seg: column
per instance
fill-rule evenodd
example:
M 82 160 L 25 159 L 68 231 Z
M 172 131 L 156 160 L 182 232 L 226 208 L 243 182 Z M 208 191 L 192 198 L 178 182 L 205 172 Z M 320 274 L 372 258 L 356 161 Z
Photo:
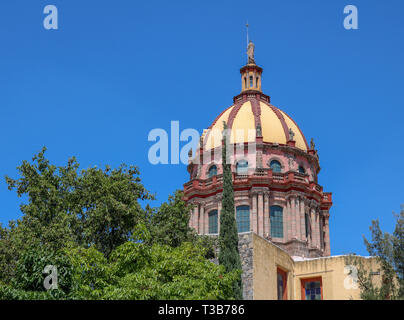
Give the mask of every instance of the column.
M 220 233 L 220 221 L 221 215 L 222 203 L 220 198 L 217 204 L 218 212 L 218 233 Z
M 315 222 L 315 212 L 313 207 L 311 207 L 309 208 L 310 218 L 310 222 L 309 227 L 310 225 L 309 232 L 309 247 L 315 247 L 315 236 L 314 232 Z
M 189 227 L 192 228 L 193 228 L 193 213 L 194 209 L 190 209 L 189 223 Z
M 284 228 L 286 231 L 284 235 L 284 239 L 285 241 L 289 241 L 291 233 L 291 228 L 290 209 L 290 198 L 286 198 L 285 201 L 285 205 L 283 213 L 283 220 L 285 228 Z
M 258 234 L 263 237 L 264 235 L 264 230 L 263 232 L 264 224 L 264 217 L 263 198 L 263 194 L 261 191 L 258 195 Z
M 269 199 L 269 192 L 265 192 L 264 195 L 264 237 L 269 237 L 270 235 L 270 224 Z
M 322 248 L 321 241 L 321 222 L 319 209 L 316 209 L 316 246 L 319 250 L 320 249 Z
M 193 228 L 197 231 L 195 232 L 199 233 L 198 222 L 198 212 L 199 204 L 195 204 L 193 216 Z
M 205 235 L 205 229 L 204 212 L 204 207 L 202 203 L 200 207 L 199 222 L 199 234 L 203 235 L 204 233 Z
M 300 198 L 298 197 L 296 197 L 295 210 L 294 218 L 296 226 L 296 235 L 297 239 L 301 240 L 301 221 L 300 214 L 301 216 L 300 209 Z
M 297 238 L 296 221 L 295 216 L 296 198 L 293 196 L 291 196 L 290 201 L 290 210 L 291 228 L 291 239 L 296 238 Z
M 330 255 L 330 245 L 329 228 L 329 214 L 328 212 L 324 214 L 325 220 L 325 227 L 324 225 L 325 233 L 325 240 L 324 238 L 325 244 L 325 255 L 328 256 Z
M 252 211 L 250 217 L 250 221 L 251 225 L 250 226 L 250 230 L 256 233 L 258 232 L 257 227 L 257 195 L 256 193 L 252 193 L 251 200 L 252 198 Z
M 301 235 L 301 240 L 306 241 L 306 236 L 305 219 L 305 202 L 303 198 L 301 198 L 300 201 L 300 217 Z

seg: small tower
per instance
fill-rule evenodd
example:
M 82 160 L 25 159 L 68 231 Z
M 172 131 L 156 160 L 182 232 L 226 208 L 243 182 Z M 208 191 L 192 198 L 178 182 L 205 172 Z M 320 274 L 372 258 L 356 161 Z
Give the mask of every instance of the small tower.
M 261 78 L 263 69 L 255 64 L 254 52 L 255 46 L 252 41 L 250 41 L 247 48 L 247 64 L 240 69 L 242 84 L 242 92 L 247 91 L 257 91 L 262 92 L 261 85 Z

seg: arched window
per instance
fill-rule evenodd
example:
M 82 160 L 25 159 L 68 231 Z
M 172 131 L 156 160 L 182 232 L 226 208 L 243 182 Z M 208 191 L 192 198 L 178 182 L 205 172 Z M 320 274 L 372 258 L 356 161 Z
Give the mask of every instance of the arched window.
M 273 172 L 280 173 L 282 168 L 280 162 L 276 160 L 272 160 L 270 163 L 270 168 L 271 168 Z
M 238 232 L 246 232 L 250 231 L 250 211 L 249 206 L 240 206 L 236 208 L 236 216 L 237 226 Z
M 218 212 L 217 210 L 213 210 L 209 212 L 208 217 L 209 234 L 217 234 L 218 232 Z
M 258 89 L 258 82 L 259 78 L 257 76 L 256 78 L 256 86 Z
M 250 87 L 253 87 L 253 76 L 250 76 Z
M 271 233 L 271 237 L 282 238 L 283 238 L 283 208 L 279 206 L 271 206 L 270 211 L 270 219 Z
M 210 178 L 217 175 L 217 169 L 216 165 L 212 165 L 209 169 L 209 178 Z
M 300 172 L 298 173 L 305 174 L 306 173 L 304 167 L 303 166 L 299 166 L 298 171 Z
M 236 169 L 237 174 L 247 174 L 248 172 L 248 162 L 245 160 L 239 160 L 241 161 L 237 162 Z

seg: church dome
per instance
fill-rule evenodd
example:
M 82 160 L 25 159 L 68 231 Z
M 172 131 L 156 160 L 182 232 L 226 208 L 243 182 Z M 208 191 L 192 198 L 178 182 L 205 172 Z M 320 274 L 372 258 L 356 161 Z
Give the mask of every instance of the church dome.
M 256 95 L 251 93 L 247 95 L 245 100 L 237 102 L 222 112 L 214 121 L 204 135 L 204 147 L 205 151 L 221 146 L 223 123 L 224 120 L 231 130 L 230 143 L 242 143 L 255 142 L 255 130 L 260 125 L 263 140 L 264 142 L 283 145 L 286 145 L 288 140 L 294 140 L 296 143 L 296 147 L 304 151 L 309 149 L 307 142 L 302 132 L 294 120 L 283 111 L 272 105 L 264 99 L 262 99 L 260 94 Z M 294 135 L 292 138 L 290 135 L 290 128 Z

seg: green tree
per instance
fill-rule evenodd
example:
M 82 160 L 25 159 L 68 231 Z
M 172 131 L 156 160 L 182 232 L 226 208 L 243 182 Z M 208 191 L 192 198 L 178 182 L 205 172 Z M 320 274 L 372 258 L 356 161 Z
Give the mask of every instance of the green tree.
M 354 264 L 357 268 L 358 283 L 361 291 L 361 298 L 367 300 L 404 299 L 404 208 L 402 205 L 400 214 L 395 214 L 396 218 L 396 225 L 393 233 L 383 232 L 380 227 L 378 220 L 372 221 L 371 229 L 371 240 L 364 239 L 367 250 L 371 256 L 375 257 L 380 267 L 381 283 L 374 282 L 374 276 L 369 268 L 366 268 L 361 260 L 354 256 L 348 257 L 346 264 Z
M 200 245 L 206 249 L 206 258 L 215 258 L 215 251 L 214 249 L 217 245 L 214 238 L 207 236 L 201 236 L 196 233 L 194 229 L 189 226 L 191 206 L 186 203 L 183 199 L 183 191 L 177 190 L 174 195 L 170 195 L 167 202 L 162 203 L 160 207 L 152 209 L 148 207 L 146 209 L 148 220 L 148 228 L 151 234 L 149 243 L 167 245 L 173 247 L 177 247 L 181 245 L 185 242 L 189 242 Z
M 94 245 L 100 251 L 107 255 L 115 248 L 128 240 L 134 227 L 139 221 L 144 220 L 144 212 L 138 200 L 153 199 L 141 183 L 137 167 L 122 165 L 115 170 L 107 166 L 104 170 L 95 167 L 79 171 L 79 165 L 74 157 L 69 160 L 66 166 L 57 167 L 51 164 L 45 157 L 46 147 L 41 152 L 33 157 L 33 163 L 25 161 L 18 168 L 21 177 L 17 179 L 5 178 L 10 190 L 16 189 L 18 196 L 27 196 L 29 202 L 20 206 L 23 216 L 16 224 L 15 236 L 16 242 L 22 245 L 33 244 L 49 246 L 56 250 L 64 247 L 67 242 L 87 247 Z
M 165 245 L 155 244 L 150 246 L 143 242 L 127 242 L 115 250 L 110 257 L 111 271 L 114 282 L 105 289 L 104 298 L 109 299 L 196 299 L 233 299 L 234 295 L 232 285 L 239 273 L 226 273 L 225 268 L 211 262 L 205 258 L 206 249 L 201 246 L 186 242 L 175 248 Z
M 148 209 L 149 216 L 149 228 L 152 234 L 151 240 L 155 243 L 158 243 L 168 245 L 172 247 L 178 247 L 184 242 L 192 242 L 195 237 L 195 231 L 189 227 L 190 211 L 190 207 L 183 199 L 183 191 L 177 190 L 174 195 L 170 195 L 167 202 L 162 203 L 160 207 L 154 210 Z
M 189 208 L 182 199 L 182 193 L 178 192 L 159 208 L 142 210 L 139 200 L 153 198 L 141 184 L 137 168 L 123 166 L 113 170 L 108 167 L 104 170 L 95 168 L 79 171 L 79 165 L 73 157 L 66 166 L 59 167 L 49 164 L 44 149 L 34 157 L 32 163 L 25 161 L 18 168 L 21 176 L 17 179 L 6 178 L 10 190 L 15 189 L 20 197 L 26 196 L 28 203 L 21 205 L 22 218 L 16 221 L 10 221 L 8 228 L 0 227 L 0 299 L 235 299 L 233 285 L 240 278 L 237 270 L 228 273 L 224 267 L 210 262 L 207 258 L 214 250 L 209 238 L 198 236 L 189 226 Z M 58 289 L 45 290 L 42 283 L 47 275 L 42 273 L 45 265 L 55 265 L 58 271 Z
M 219 263 L 224 266 L 227 272 L 231 272 L 236 269 L 239 273 L 239 276 L 233 283 L 234 296 L 238 299 L 242 299 L 241 264 L 238 248 L 238 235 L 235 217 L 234 198 L 234 194 L 231 168 L 227 154 L 227 148 L 229 141 L 229 136 L 227 133 L 227 126 L 225 122 L 224 123 L 222 147 L 223 184 L 222 209 L 220 213 L 219 254 Z
M 17 262 L 14 276 L 9 283 L 0 283 L 0 299 L 64 299 L 69 298 L 75 289 L 75 285 L 73 277 L 73 266 L 69 258 L 62 250 L 54 251 L 51 247 L 43 246 L 30 246 L 21 253 Z M 57 281 L 57 289 L 51 289 L 47 290 L 44 285 L 45 280 L 47 275 L 45 267 L 50 265 L 56 267 Z

